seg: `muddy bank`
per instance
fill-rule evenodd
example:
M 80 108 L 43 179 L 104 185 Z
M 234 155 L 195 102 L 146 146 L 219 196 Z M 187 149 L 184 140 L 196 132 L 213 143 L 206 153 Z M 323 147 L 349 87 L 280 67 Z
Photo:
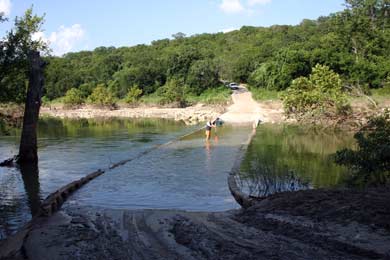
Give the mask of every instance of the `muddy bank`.
M 367 191 L 325 190 L 304 191 L 274 195 L 257 203 L 249 209 L 215 213 L 204 213 L 158 210 L 108 210 L 93 208 L 78 208 L 71 206 L 66 207 L 49 218 L 40 218 L 33 226 L 23 243 L 23 249 L 19 254 L 29 259 L 386 259 L 390 257 L 390 189 L 372 189 Z
M 142 106 L 133 108 L 125 107 L 119 107 L 115 110 L 94 108 L 90 106 L 85 106 L 75 109 L 66 109 L 61 106 L 46 107 L 46 106 L 41 109 L 41 116 L 47 116 L 63 118 L 110 118 L 114 117 L 119 118 L 155 118 L 172 119 L 178 121 L 183 121 L 189 124 L 195 124 L 209 120 L 217 117 L 225 111 L 225 107 L 218 105 L 213 106 L 209 105 L 197 104 L 197 105 L 184 108 L 167 108 Z

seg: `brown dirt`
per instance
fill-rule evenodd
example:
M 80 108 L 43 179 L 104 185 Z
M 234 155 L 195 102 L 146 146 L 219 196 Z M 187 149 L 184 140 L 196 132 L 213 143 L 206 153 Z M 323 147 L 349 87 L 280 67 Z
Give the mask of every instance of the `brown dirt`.
M 364 191 L 334 190 L 316 190 L 277 194 L 261 201 L 249 209 L 216 213 L 188 212 L 168 210 L 107 210 L 91 208 L 77 208 L 69 206 L 49 218 L 43 218 L 33 226 L 32 230 L 24 241 L 23 252 L 27 259 L 240 259 L 390 259 L 390 189 L 383 188 Z
M 260 119 L 262 122 L 277 123 L 283 122 L 284 120 L 283 114 L 284 112 L 280 102 L 265 102 L 259 103 L 254 100 L 251 93 L 245 87 L 241 85 L 239 89 L 234 91 L 232 95 L 233 104 L 227 108 L 227 112 L 219 117 L 224 121 L 230 123 L 237 123 L 241 124 L 246 123 L 252 123 Z

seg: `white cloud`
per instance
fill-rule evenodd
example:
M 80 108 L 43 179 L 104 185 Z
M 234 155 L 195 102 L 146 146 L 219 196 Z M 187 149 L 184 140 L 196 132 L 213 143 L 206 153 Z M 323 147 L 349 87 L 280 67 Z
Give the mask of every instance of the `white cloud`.
M 249 6 L 262 5 L 268 4 L 272 2 L 272 0 L 248 0 L 248 4 Z
M 3 13 L 3 15 L 8 16 L 10 14 L 11 10 L 11 1 L 9 0 L 0 0 L 0 13 Z
M 53 51 L 53 54 L 59 56 L 65 53 L 72 51 L 77 44 L 84 38 L 85 34 L 84 30 L 80 24 L 75 24 L 69 27 L 61 26 L 56 32 L 52 32 L 48 38 L 43 32 L 38 32 L 33 35 L 33 40 L 40 40 L 45 42 L 49 44 Z
M 256 6 L 260 5 L 264 5 L 268 4 L 272 2 L 272 0 L 245 0 L 247 1 L 241 0 L 222 0 L 222 1 L 219 6 L 222 11 L 228 14 L 245 13 L 250 16 L 254 14 Z
M 225 33 L 231 32 L 239 29 L 234 27 L 233 27 L 229 27 L 231 28 L 228 28 L 220 30 L 220 32 Z
M 239 13 L 245 11 L 245 9 L 241 3 L 240 0 L 222 0 L 222 3 L 220 4 L 220 8 L 223 12 L 231 14 L 234 13 Z

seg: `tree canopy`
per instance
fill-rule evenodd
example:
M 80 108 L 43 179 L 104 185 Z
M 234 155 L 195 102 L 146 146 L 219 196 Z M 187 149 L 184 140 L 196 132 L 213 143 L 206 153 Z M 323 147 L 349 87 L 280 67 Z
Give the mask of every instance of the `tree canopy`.
M 16 17 L 14 23 L 14 28 L 8 32 L 5 38 L 0 41 L 0 102 L 9 101 L 23 102 L 25 96 L 28 72 L 29 58 L 28 58 L 31 51 L 39 51 L 48 52 L 49 49 L 46 43 L 38 39 L 33 39 L 33 35 L 41 30 L 41 27 L 44 21 L 44 18 L 33 14 L 32 7 L 25 12 L 24 17 Z M 4 21 L 3 17 L 0 17 L 0 22 Z
M 227 33 L 201 34 L 188 37 L 182 33 L 173 34 L 173 39 L 165 39 L 154 41 L 149 45 L 116 48 L 112 47 L 99 47 L 92 51 L 84 51 L 66 54 L 61 57 L 46 57 L 49 64 L 46 69 L 46 84 L 45 95 L 49 100 L 64 96 L 72 88 L 80 89 L 83 95 L 89 96 L 98 85 L 107 87 L 115 98 L 124 99 L 134 85 L 142 91 L 142 95 L 165 92 L 158 90 L 170 82 L 179 82 L 189 91 L 197 95 L 208 89 L 218 87 L 220 80 L 235 81 L 249 83 L 252 87 L 279 91 L 287 89 L 295 78 L 308 77 L 316 64 L 324 65 L 339 75 L 344 84 L 362 86 L 370 88 L 379 88 L 390 84 L 390 3 L 386 0 L 346 0 L 346 10 L 313 20 L 305 19 L 297 26 L 277 25 L 269 27 L 259 27 L 245 26 L 238 30 Z M 9 71 L 2 75 L 0 101 L 18 101 L 24 93 L 23 77 Z M 7 36 L 11 39 L 25 39 L 18 35 L 29 35 L 38 30 L 42 22 L 41 18 L 33 16 L 30 11 L 23 19 L 15 21 L 16 29 Z M 2 47 L 2 52 L 12 49 Z M 2 46 L 8 42 L 3 41 Z

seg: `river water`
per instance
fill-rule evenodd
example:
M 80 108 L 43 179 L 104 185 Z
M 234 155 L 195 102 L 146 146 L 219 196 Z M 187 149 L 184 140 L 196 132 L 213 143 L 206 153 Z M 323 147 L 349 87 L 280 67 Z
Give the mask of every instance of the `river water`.
M 205 142 L 203 130 L 179 140 L 178 138 L 199 129 L 200 126 L 186 126 L 182 123 L 166 120 L 145 119 L 131 120 L 67 120 L 45 119 L 40 121 L 38 131 L 39 141 L 39 166 L 26 169 L 0 168 L 0 238 L 4 238 L 26 223 L 39 208 L 41 201 L 48 195 L 62 186 L 100 168 L 105 169 L 113 163 L 132 158 L 157 145 L 177 140 L 170 144 L 159 148 L 140 158 L 114 170 L 109 171 L 92 182 L 71 197 L 68 203 L 76 203 L 80 205 L 99 206 L 109 208 L 125 208 L 129 209 L 150 208 L 220 211 L 239 207 L 230 196 L 226 182 L 226 174 L 232 167 L 238 148 L 248 137 L 250 130 L 244 127 L 233 128 L 228 126 L 218 129 L 218 135 L 213 137 L 209 142 Z M 17 153 L 20 131 L 15 131 L 9 136 L 0 136 L 0 161 Z
M 209 142 L 205 142 L 203 130 L 195 132 L 200 126 L 186 126 L 181 123 L 165 120 L 141 119 L 133 120 L 69 120 L 43 119 L 39 125 L 39 166 L 25 169 L 0 168 L 0 239 L 5 238 L 26 223 L 38 209 L 42 200 L 49 194 L 64 185 L 100 168 L 105 169 L 111 164 L 126 159 L 132 158 L 153 147 L 175 140 L 137 159 L 106 173 L 94 180 L 72 195 L 66 203 L 67 205 L 88 206 L 117 209 L 177 209 L 195 211 L 222 211 L 239 207 L 229 193 L 226 180 L 227 176 L 232 167 L 240 146 L 247 140 L 252 130 L 248 127 L 222 126 Z M 341 147 L 354 145 L 350 134 L 330 132 L 319 132 L 292 127 L 264 125 L 260 126 L 242 165 L 241 187 L 253 195 L 269 194 L 280 191 L 333 186 L 342 184 L 346 170 L 336 166 L 326 157 Z M 9 136 L 0 136 L 0 161 L 17 153 L 20 132 L 16 130 Z M 178 138 L 189 133 L 194 133 L 182 138 Z
M 274 125 L 264 124 L 259 127 L 247 150 L 246 155 L 241 165 L 240 175 L 238 179 L 240 188 L 252 196 L 262 197 L 275 193 L 287 191 L 295 191 L 304 189 L 336 187 L 345 185 L 348 179 L 348 169 L 337 165 L 333 161 L 332 156 L 337 150 L 345 148 L 353 148 L 355 144 L 352 133 L 334 130 L 327 130 L 300 126 L 288 125 Z

